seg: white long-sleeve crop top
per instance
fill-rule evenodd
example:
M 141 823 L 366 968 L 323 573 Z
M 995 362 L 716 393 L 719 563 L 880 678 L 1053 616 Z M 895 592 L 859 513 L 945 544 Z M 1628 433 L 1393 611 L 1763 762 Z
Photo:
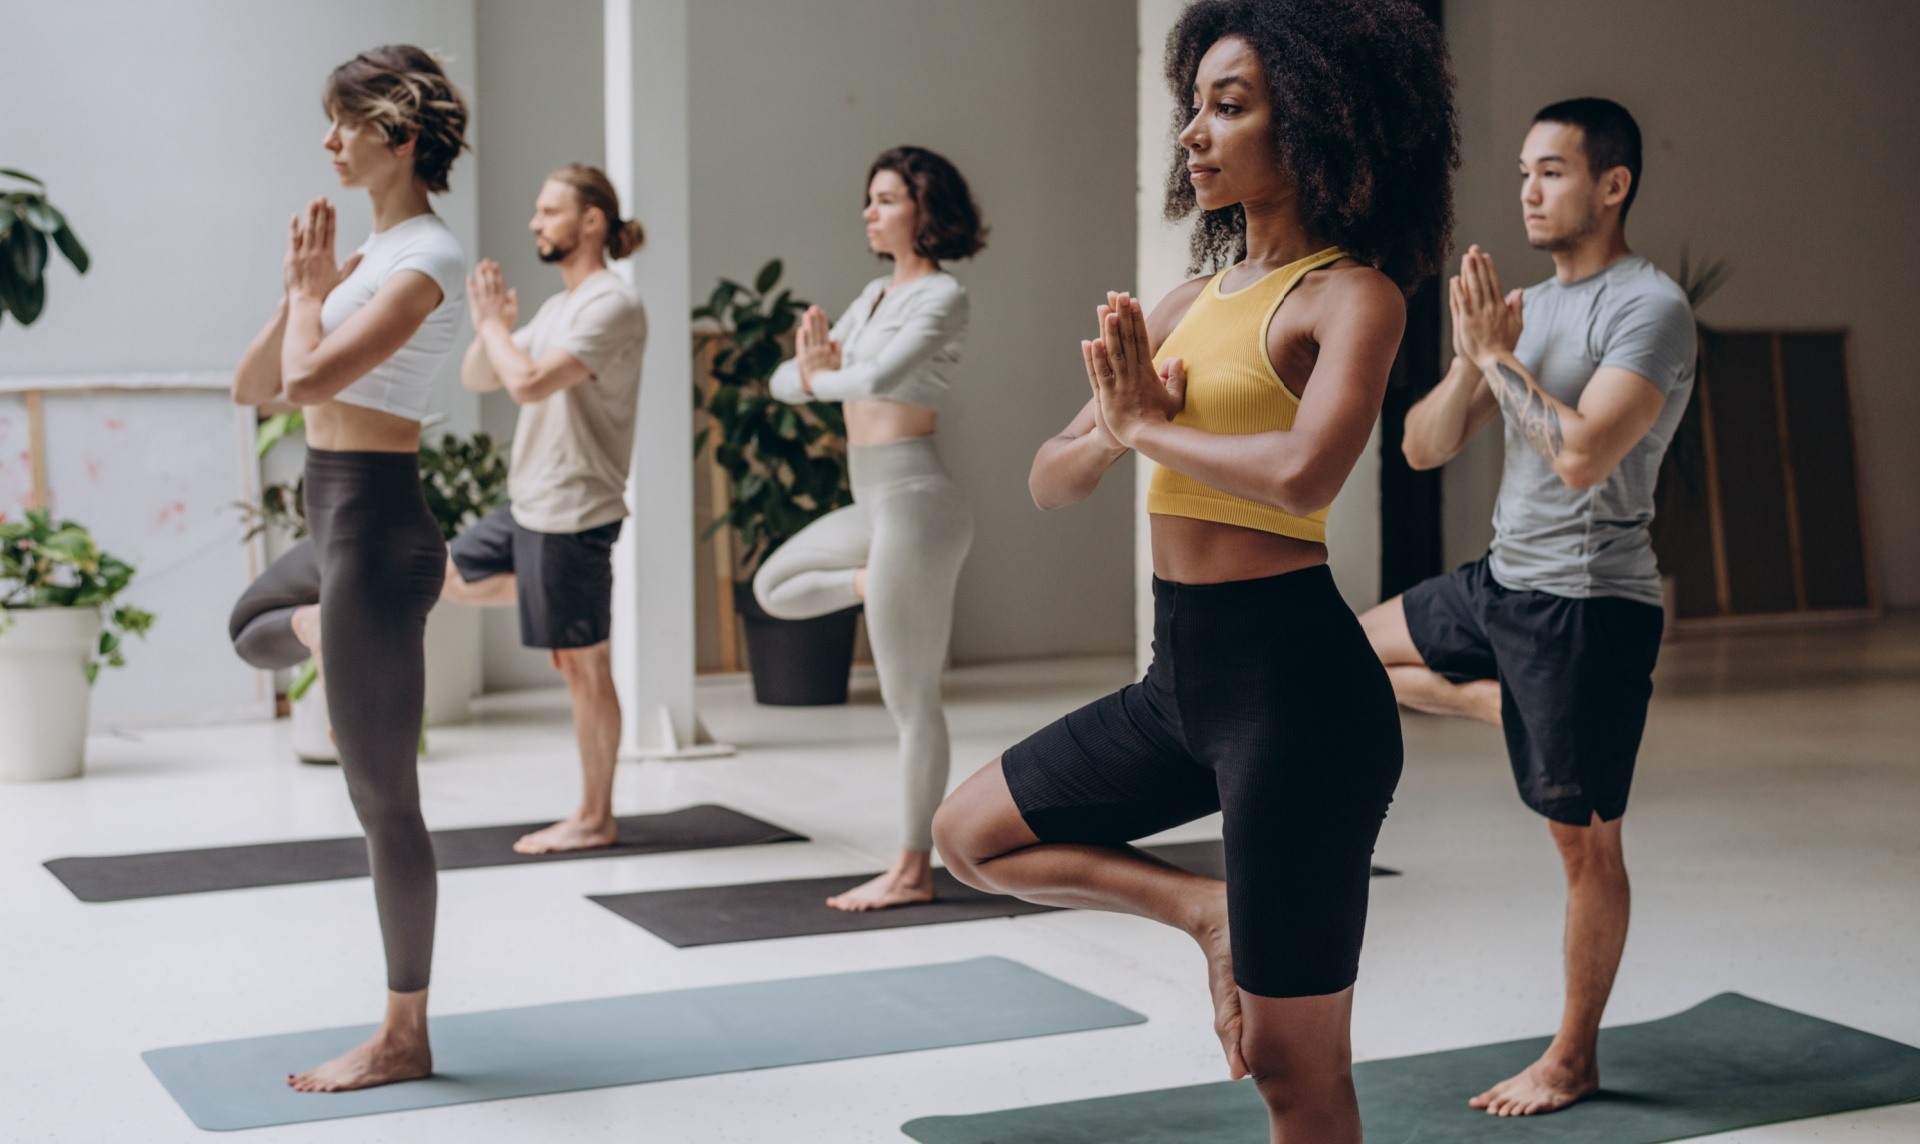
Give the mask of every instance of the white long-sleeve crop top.
M 328 335 L 371 299 L 393 274 L 406 270 L 418 271 L 433 280 L 442 289 L 443 299 L 402 347 L 335 396 L 334 400 L 421 421 L 427 413 L 438 371 L 454 347 L 463 317 L 466 258 L 457 236 L 433 213 L 422 213 L 372 235 L 359 248 L 363 261 L 323 300 L 321 329 Z
M 774 397 L 791 405 L 817 401 L 888 400 L 940 410 L 952 386 L 969 320 L 969 298 L 962 284 L 945 272 L 934 272 L 897 289 L 887 290 L 890 276 L 873 280 L 832 327 L 832 335 L 842 348 L 842 368 L 812 374 L 812 394 L 802 388 L 797 361 L 790 359 L 778 367 L 769 384 Z

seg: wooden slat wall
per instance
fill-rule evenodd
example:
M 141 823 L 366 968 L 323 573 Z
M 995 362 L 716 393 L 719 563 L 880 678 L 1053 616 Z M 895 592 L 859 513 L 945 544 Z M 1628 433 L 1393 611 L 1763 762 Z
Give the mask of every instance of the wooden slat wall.
M 1654 539 L 1664 573 L 1677 579 L 1677 612 L 1682 619 L 1782 616 L 1867 610 L 1876 607 L 1857 471 L 1843 331 L 1710 331 L 1703 334 L 1699 387 L 1681 433 L 1697 433 L 1703 459 L 1701 480 L 1663 488 Z

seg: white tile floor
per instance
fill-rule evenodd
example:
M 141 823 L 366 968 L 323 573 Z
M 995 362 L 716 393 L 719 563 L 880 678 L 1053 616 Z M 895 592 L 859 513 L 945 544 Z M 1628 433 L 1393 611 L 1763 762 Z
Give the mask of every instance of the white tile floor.
M 587 893 L 851 872 L 875 866 L 891 853 L 897 793 L 889 724 L 869 685 L 848 709 L 756 709 L 741 681 L 703 684 L 700 701 L 713 731 L 743 748 L 730 760 L 622 766 L 618 804 L 624 813 L 717 800 L 810 834 L 811 844 L 456 872 L 442 877 L 434 1008 L 446 1012 L 993 954 L 1013 957 L 1147 1013 L 1144 1027 L 257 1131 L 257 1141 L 409 1141 L 883 1142 L 908 1118 L 1215 1080 L 1221 1076 L 1196 954 L 1180 936 L 1134 919 L 1081 913 L 677 951 L 583 899 Z M 1637 917 L 1610 1020 L 1659 1017 L 1729 988 L 1920 1045 L 1920 620 L 1861 627 L 1687 640 L 1669 646 L 1629 823 Z M 138 1059 L 143 1048 L 371 1020 L 383 978 L 367 883 L 347 882 L 91 906 L 78 903 L 38 865 L 44 858 L 348 833 L 355 827 L 337 772 L 293 763 L 285 723 L 98 737 L 86 780 L 0 791 L 0 1141 L 176 1141 L 200 1138 Z M 1378 854 L 1406 876 L 1377 882 L 1355 1025 L 1363 1060 L 1547 1032 L 1558 1009 L 1561 884 L 1542 824 L 1514 799 L 1497 732 L 1480 726 L 1410 716 L 1408 768 Z M 568 807 L 575 780 L 563 695 L 541 692 L 492 698 L 475 725 L 438 731 L 422 775 L 430 823 L 438 828 L 523 820 Z M 1064 661 L 959 670 L 950 685 L 957 776 L 1063 710 L 1126 679 L 1123 661 Z M 1920 1104 L 1728 1135 L 1726 1142 L 1920 1141 Z M 1215 824 L 1202 821 L 1170 837 L 1206 837 Z

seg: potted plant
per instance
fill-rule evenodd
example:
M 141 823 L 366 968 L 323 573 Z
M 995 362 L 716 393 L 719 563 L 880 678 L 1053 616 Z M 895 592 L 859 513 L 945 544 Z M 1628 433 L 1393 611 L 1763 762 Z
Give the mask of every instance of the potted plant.
M 477 519 L 505 502 L 508 468 L 503 445 L 496 445 L 490 434 L 482 431 L 464 437 L 444 432 L 437 441 L 423 436 L 419 453 L 423 493 L 445 539 L 449 540 Z M 444 602 L 430 613 L 426 637 L 427 671 L 426 723 L 433 726 L 457 723 L 470 719 L 472 699 L 480 687 L 481 631 L 479 610 Z M 295 672 L 287 691 L 293 721 L 294 752 L 303 762 L 337 762 L 328 729 L 323 688 L 314 687 L 318 675 L 311 661 Z M 260 504 L 239 506 L 250 523 L 247 539 L 271 528 L 296 541 L 308 534 L 304 508 L 304 478 L 265 485 Z M 256 454 L 264 458 L 280 441 L 304 431 L 304 415 L 298 409 L 263 419 L 256 435 Z
M 33 781 L 76 777 L 82 773 L 91 686 L 102 666 L 122 666 L 124 637 L 145 634 L 155 620 L 152 614 L 117 600 L 134 575 L 135 568 L 99 550 L 91 534 L 78 523 L 54 520 L 46 510 L 34 509 L 18 520 L 0 520 L 0 729 L 0 781 Z
M 45 300 L 45 271 L 51 246 L 58 249 L 79 274 L 86 274 L 91 260 L 62 214 L 47 199 L 44 182 L 17 170 L 0 168 L 0 176 L 31 184 L 35 189 L 0 192 L 0 321 L 9 313 L 23 326 L 30 325 L 41 315 Z
M 710 370 L 714 385 L 704 393 L 696 382 L 695 402 L 710 421 L 695 434 L 695 454 L 711 445 L 715 459 L 730 479 L 728 500 L 707 531 L 730 528 L 736 538 L 733 573 L 735 608 L 744 621 L 756 701 L 772 705 L 820 705 L 846 702 L 859 607 L 808 620 L 782 620 L 767 614 L 754 597 L 751 580 L 768 555 L 815 519 L 851 502 L 845 452 L 845 423 L 839 407 L 827 403 L 791 406 L 772 397 L 768 381 L 784 357 L 785 342 L 809 304 L 785 289 L 773 295 L 784 268 L 777 258 L 761 268 L 751 288 L 723 278 L 707 302 L 692 311 L 693 320 L 709 322 L 721 339 Z

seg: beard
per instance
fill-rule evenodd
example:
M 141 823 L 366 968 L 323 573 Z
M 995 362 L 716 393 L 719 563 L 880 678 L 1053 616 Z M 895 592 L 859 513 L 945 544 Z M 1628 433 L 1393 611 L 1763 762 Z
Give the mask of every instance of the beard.
M 551 244 L 536 242 L 536 252 L 540 260 L 545 263 L 556 263 L 564 260 L 572 254 L 577 247 L 578 243 L 563 245 L 557 243 Z
M 1536 249 L 1552 254 L 1571 250 L 1599 229 L 1601 216 L 1598 211 L 1591 211 L 1571 229 L 1555 235 L 1537 240 L 1529 238 L 1529 244 Z

